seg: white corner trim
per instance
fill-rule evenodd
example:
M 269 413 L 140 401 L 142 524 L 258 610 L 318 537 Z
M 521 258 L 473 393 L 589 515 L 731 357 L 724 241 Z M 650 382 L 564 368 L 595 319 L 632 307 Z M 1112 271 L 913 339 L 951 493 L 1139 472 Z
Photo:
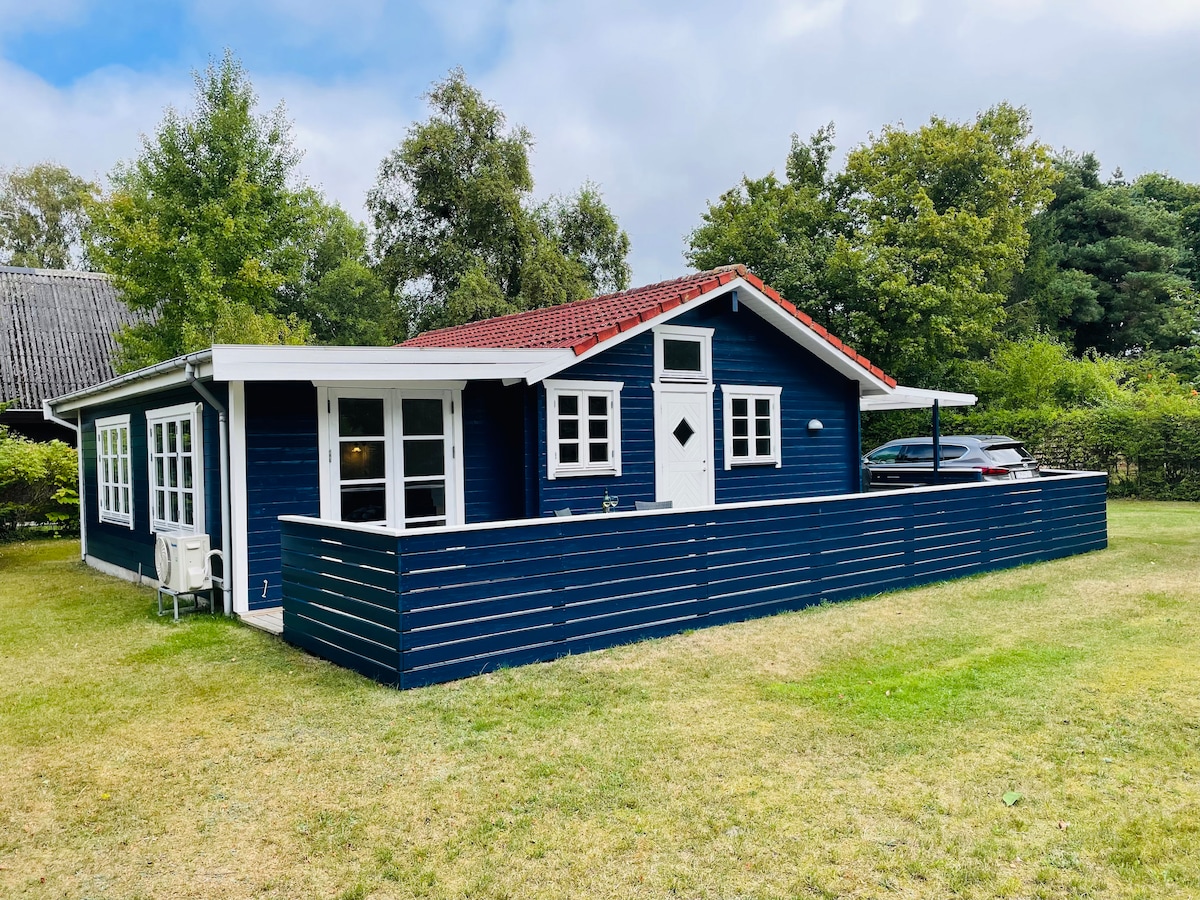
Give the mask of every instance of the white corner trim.
M 83 447 L 83 414 L 81 410 L 76 410 L 76 417 L 78 488 L 80 528 L 80 559 L 86 561 L 87 557 L 88 543 L 87 523 L 88 517 L 86 497 L 85 469 Z M 48 404 L 44 404 L 45 410 L 49 410 Z
M 244 381 L 229 382 L 228 391 L 229 423 L 229 462 L 230 470 L 228 487 L 230 492 L 230 545 L 232 558 L 229 562 L 233 610 L 237 614 L 248 612 L 248 514 L 247 479 L 248 467 L 246 429 L 246 411 Z

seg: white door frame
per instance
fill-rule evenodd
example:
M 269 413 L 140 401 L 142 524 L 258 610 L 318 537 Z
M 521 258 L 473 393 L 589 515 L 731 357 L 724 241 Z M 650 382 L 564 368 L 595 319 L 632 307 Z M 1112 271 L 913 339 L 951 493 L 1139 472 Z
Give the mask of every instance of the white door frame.
M 657 382 L 652 384 L 654 395 L 655 475 L 655 498 L 660 501 L 671 499 L 663 495 L 666 478 L 666 464 L 665 451 L 667 440 L 673 437 L 669 429 L 669 422 L 662 416 L 662 402 L 664 395 L 675 394 L 686 394 L 704 398 L 705 407 L 704 423 L 707 432 L 704 436 L 704 445 L 706 450 L 705 469 L 706 474 L 705 501 L 707 505 L 715 505 L 715 432 L 713 410 L 714 384 L 667 383 Z
M 421 385 L 396 387 L 375 383 L 369 386 L 317 384 L 319 421 L 318 434 L 321 518 L 332 521 L 340 521 L 340 495 L 335 477 L 336 461 L 333 450 L 338 445 L 337 416 L 331 411 L 334 399 L 361 397 L 384 399 L 387 452 L 385 467 L 390 519 L 395 519 L 388 527 L 403 528 L 403 522 L 395 517 L 395 499 L 403 492 L 403 480 L 395 450 L 400 430 L 401 400 L 407 398 L 441 398 L 450 400 L 449 424 L 444 436 L 449 448 L 449 462 L 446 473 L 446 511 L 447 525 L 465 524 L 465 510 L 462 389 L 456 385 Z

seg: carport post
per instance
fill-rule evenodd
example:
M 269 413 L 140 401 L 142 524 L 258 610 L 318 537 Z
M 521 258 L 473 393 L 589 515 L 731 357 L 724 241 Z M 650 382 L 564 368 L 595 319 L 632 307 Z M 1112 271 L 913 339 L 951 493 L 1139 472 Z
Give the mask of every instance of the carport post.
M 938 400 L 934 398 L 932 408 L 933 448 L 933 469 L 936 474 L 940 471 L 940 409 Z

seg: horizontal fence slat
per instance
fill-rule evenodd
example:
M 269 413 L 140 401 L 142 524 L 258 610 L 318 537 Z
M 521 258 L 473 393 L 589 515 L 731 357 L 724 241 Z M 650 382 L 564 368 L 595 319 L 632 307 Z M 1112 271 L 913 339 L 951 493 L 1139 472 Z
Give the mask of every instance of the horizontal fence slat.
M 1105 475 L 1072 475 L 1009 483 L 986 483 L 693 510 L 513 523 L 431 532 L 373 533 L 310 520 L 284 520 L 285 636 L 307 649 L 389 683 L 418 686 L 651 637 L 802 608 L 824 601 L 849 599 L 1106 547 Z

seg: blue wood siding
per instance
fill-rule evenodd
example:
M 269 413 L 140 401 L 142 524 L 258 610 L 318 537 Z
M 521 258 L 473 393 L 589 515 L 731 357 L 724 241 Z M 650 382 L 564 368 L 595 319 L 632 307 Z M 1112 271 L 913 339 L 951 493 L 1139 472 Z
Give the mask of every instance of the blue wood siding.
M 447 681 L 481 672 L 784 611 L 1100 549 L 1107 545 L 1105 474 L 1087 473 L 1017 482 L 977 484 L 688 510 L 559 519 L 440 532 L 416 531 L 394 537 L 310 522 L 285 522 L 284 639 L 392 685 L 410 687 Z
M 263 383 L 245 384 L 248 566 L 248 601 L 251 609 L 275 606 L 281 602 L 281 549 L 278 516 L 283 515 L 320 516 L 319 448 L 317 435 L 318 417 L 316 389 L 309 383 Z
M 722 503 L 837 494 L 859 490 L 858 387 L 743 306 L 734 313 L 730 298 L 724 295 L 673 320 L 670 324 L 716 329 L 712 339 L 714 464 L 716 501 Z M 621 509 L 631 508 L 635 500 L 655 500 L 654 391 L 653 334 L 647 331 L 556 375 L 561 380 L 622 381 L 622 475 L 547 479 L 546 396 L 544 386 L 535 387 L 538 416 L 537 479 L 538 496 L 534 515 L 546 515 L 566 506 L 577 512 L 598 512 L 605 490 L 621 497 Z M 782 466 L 737 466 L 725 471 L 722 384 L 781 387 Z M 815 417 L 825 426 L 819 434 L 808 434 L 807 423 Z
M 525 488 L 525 417 L 526 389 L 523 385 L 502 386 L 500 382 L 469 382 L 462 394 L 464 495 L 466 523 L 521 519 L 526 516 Z
M 219 445 L 217 412 L 206 404 L 194 389 L 189 386 L 84 409 L 80 444 L 85 478 L 81 487 L 81 513 L 87 520 L 87 554 L 100 560 L 136 572 L 140 566 L 147 576 L 154 577 L 154 536 L 150 530 L 149 485 L 146 412 L 185 403 L 203 404 L 202 431 L 205 519 L 204 531 L 210 535 L 213 547 L 219 547 L 221 538 Z M 133 528 L 100 522 L 98 509 L 95 423 L 96 419 L 125 414 L 130 415 L 131 475 L 133 494 Z M 227 401 L 226 385 L 210 382 L 205 384 L 223 405 Z

